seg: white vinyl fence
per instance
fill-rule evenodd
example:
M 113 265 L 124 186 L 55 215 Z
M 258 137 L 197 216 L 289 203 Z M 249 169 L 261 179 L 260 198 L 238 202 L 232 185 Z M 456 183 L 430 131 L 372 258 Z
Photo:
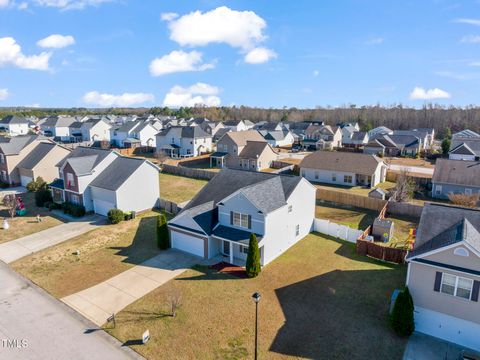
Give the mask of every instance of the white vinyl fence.
M 353 229 L 347 226 L 343 225 L 337 224 L 328 220 L 314 218 L 313 230 L 320 233 L 345 240 L 352 243 L 356 243 L 357 239 L 363 234 L 362 230 Z

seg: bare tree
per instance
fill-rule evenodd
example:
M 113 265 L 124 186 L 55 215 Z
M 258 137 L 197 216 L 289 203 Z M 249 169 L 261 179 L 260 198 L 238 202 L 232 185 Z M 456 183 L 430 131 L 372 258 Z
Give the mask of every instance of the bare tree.
M 8 194 L 6 195 L 5 195 L 2 201 L 3 205 L 6 207 L 9 214 L 12 219 L 15 216 L 17 208 L 17 200 L 15 195 L 13 194 Z
M 390 200 L 397 202 L 406 202 L 412 199 L 416 188 L 416 184 L 414 180 L 410 177 L 408 175 L 407 171 L 403 170 L 397 178 L 395 187 L 390 191 Z
M 479 203 L 480 196 L 478 193 L 469 195 L 461 193 L 456 194 L 452 193 L 449 193 L 448 196 L 449 200 L 454 204 L 460 206 L 469 208 L 473 208 L 477 207 L 478 201 Z
M 167 300 L 171 310 L 171 315 L 172 317 L 176 317 L 177 311 L 181 304 L 182 297 L 181 292 L 180 290 L 174 287 L 172 287 L 168 294 Z

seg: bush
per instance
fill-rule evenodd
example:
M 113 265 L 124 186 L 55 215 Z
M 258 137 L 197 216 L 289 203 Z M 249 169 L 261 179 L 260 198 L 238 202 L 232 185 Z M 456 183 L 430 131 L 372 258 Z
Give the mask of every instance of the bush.
M 41 177 L 37 177 L 37 179 L 32 181 L 29 183 L 28 183 L 26 187 L 29 192 L 36 192 L 42 189 L 47 189 L 48 185 L 47 184 Z
M 43 207 L 45 203 L 53 201 L 51 191 L 46 188 L 41 188 L 35 192 L 35 203 L 37 207 Z
M 449 200 L 454 204 L 460 206 L 469 208 L 473 208 L 477 207 L 477 205 L 480 199 L 480 195 L 477 193 L 468 195 L 463 193 L 449 193 L 448 196 Z
M 260 258 L 260 253 L 256 236 L 253 232 L 250 236 L 249 245 L 246 263 L 246 271 L 247 277 L 252 278 L 258 276 L 261 271 Z
M 158 215 L 157 220 L 157 226 L 156 230 L 157 238 L 157 244 L 160 249 L 164 250 L 168 249 L 170 245 L 169 242 L 169 235 L 166 218 L 165 214 L 161 213 L 163 214 Z
M 3 189 L 8 188 L 9 186 L 9 184 L 3 181 L 0 181 L 0 188 Z
M 110 209 L 107 214 L 108 219 L 111 224 L 117 224 L 124 220 L 125 216 L 125 215 L 122 210 L 113 208 L 115 209 Z
M 71 203 L 65 202 L 67 203 L 63 203 L 63 212 L 66 214 L 72 215 L 74 217 L 81 217 L 85 215 L 86 211 L 85 212 L 85 207 L 80 205 L 76 205 Z
M 55 210 L 63 208 L 62 207 L 62 205 L 54 202 L 49 202 L 51 201 L 44 203 L 44 207 L 51 211 L 51 210 Z
M 397 297 L 394 305 L 393 310 L 390 316 L 390 323 L 394 330 L 398 335 L 403 337 L 407 337 L 411 335 L 415 329 L 414 320 L 414 307 L 413 300 L 409 292 L 408 287 L 406 287 L 403 291 L 399 293 Z

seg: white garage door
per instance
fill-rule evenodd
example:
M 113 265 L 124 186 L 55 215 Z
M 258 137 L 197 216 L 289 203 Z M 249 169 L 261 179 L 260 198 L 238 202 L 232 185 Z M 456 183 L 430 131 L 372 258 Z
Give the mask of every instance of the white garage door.
M 204 255 L 204 240 L 202 239 L 185 234 L 172 230 L 171 233 L 171 241 L 172 247 L 198 256 L 203 257 Z
M 115 204 L 108 202 L 96 199 L 93 201 L 94 207 L 94 212 L 101 215 L 107 216 L 109 210 L 115 208 Z
M 31 177 L 25 176 L 22 175 L 21 178 L 21 185 L 24 186 L 25 186 L 33 180 Z

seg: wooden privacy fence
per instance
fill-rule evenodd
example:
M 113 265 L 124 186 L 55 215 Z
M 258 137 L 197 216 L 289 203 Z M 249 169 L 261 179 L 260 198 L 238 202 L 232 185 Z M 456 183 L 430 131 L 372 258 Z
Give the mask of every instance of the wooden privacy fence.
M 189 177 L 198 179 L 209 180 L 213 178 L 217 174 L 216 172 L 200 169 L 191 168 L 180 166 L 176 166 L 164 164 L 162 167 L 162 172 L 168 173 L 174 175 Z
M 360 239 L 356 240 L 356 249 L 357 253 L 377 259 L 394 263 L 401 264 L 405 263 L 405 259 L 407 254 L 407 250 L 401 249 L 382 246 L 372 242 Z
M 178 205 L 177 203 L 163 199 L 160 199 L 160 209 L 172 214 L 175 215 L 179 213 L 181 209 Z

